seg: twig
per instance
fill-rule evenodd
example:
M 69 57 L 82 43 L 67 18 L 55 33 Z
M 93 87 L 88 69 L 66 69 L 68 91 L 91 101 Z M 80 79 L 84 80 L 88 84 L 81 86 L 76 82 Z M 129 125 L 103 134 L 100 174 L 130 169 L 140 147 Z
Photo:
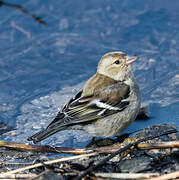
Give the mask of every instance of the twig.
M 27 174 L 5 174 L 7 175 L 0 174 L 0 179 L 28 179 L 26 178 L 30 179 L 28 178 L 33 178 L 37 176 L 36 174 L 29 173 Z
M 179 148 L 179 141 L 169 141 L 171 142 L 166 142 L 152 143 L 142 143 L 138 144 L 137 148 L 138 147 L 139 149 L 146 150 L 155 149 L 159 149 L 174 148 Z
M 94 148 L 78 148 L 60 147 L 43 146 L 33 145 L 29 145 L 21 143 L 9 142 L 4 141 L 0 141 L 0 147 L 4 147 L 22 151 L 43 152 L 56 153 L 79 154 L 85 154 L 95 152 L 107 154 L 115 152 L 120 148 L 126 144 L 117 144 L 109 146 Z M 143 150 L 158 149 L 175 148 L 179 148 L 179 141 L 170 141 L 172 142 L 168 142 L 150 143 L 140 143 L 136 146 L 140 149 Z
M 157 138 L 161 136 L 167 135 L 172 133 L 176 133 L 178 131 L 174 129 L 172 130 L 170 130 L 166 132 L 159 134 L 161 135 L 151 136 L 147 137 L 136 141 L 132 143 L 130 143 L 127 145 L 118 150 L 102 160 L 97 163 L 95 164 L 97 165 L 93 165 L 88 168 L 88 169 L 83 172 L 78 176 L 75 178 L 73 179 L 76 180 L 80 180 L 84 177 L 89 173 L 96 169 L 100 166 L 104 164 L 111 159 L 117 155 L 120 154 L 125 151 L 130 149 L 132 147 L 137 145 L 142 142 L 147 141 L 152 139 Z
M 19 173 L 20 172 L 34 168 L 42 166 L 45 164 L 46 165 L 57 163 L 71 160 L 83 158 L 97 155 L 99 153 L 91 153 L 89 154 L 79 155 L 68 157 L 58 159 L 46 161 L 42 163 L 38 163 L 33 165 L 27 166 L 23 168 L 19 168 L 14 170 L 3 173 L 0 174 L 1 175 L 3 176 L 4 175 Z
M 82 154 L 91 153 L 92 150 L 90 149 L 80 148 L 76 148 L 60 147 L 43 146 L 35 145 L 29 145 L 21 143 L 11 142 L 4 141 L 0 141 L 0 147 L 4 147 L 13 149 L 23 151 L 41 152 L 59 153 L 76 154 Z
M 160 174 L 156 173 L 95 173 L 93 174 L 97 177 L 105 178 L 109 178 L 124 179 L 138 179 L 149 178 L 153 176 L 157 176 Z
M 17 150 L 26 151 L 41 152 L 58 152 L 55 149 L 55 148 L 48 146 L 43 146 L 33 145 L 29 145 L 21 143 L 11 142 L 4 141 L 0 141 L 0 147 L 4 147 L 11 148 Z
M 15 8 L 19 10 L 25 14 L 27 14 L 31 16 L 34 20 L 40 24 L 46 25 L 47 24 L 46 21 L 42 20 L 42 18 L 38 16 L 37 16 L 34 14 L 30 12 L 22 6 L 21 5 L 13 4 L 6 2 L 5 2 L 2 0 L 0 0 L 0 6 L 4 5 L 10 7 Z
M 150 180 L 166 180 L 175 179 L 179 177 L 179 171 L 178 171 L 171 173 L 160 176 L 153 178 L 148 179 Z
M 23 28 L 19 26 L 13 21 L 11 21 L 11 26 L 17 30 L 21 32 L 27 36 L 27 38 L 31 38 L 31 33 L 27 31 Z
M 26 162 L 24 163 L 18 162 L 12 162 L 0 161 L 0 165 L 14 165 L 23 166 L 28 165 L 32 165 L 34 163 L 30 163 Z

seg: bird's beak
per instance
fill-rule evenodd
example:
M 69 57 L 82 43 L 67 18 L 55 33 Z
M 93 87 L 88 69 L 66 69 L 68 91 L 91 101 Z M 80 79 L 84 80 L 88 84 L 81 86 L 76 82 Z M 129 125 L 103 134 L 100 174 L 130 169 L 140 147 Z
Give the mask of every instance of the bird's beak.
M 131 64 L 139 58 L 138 56 L 127 56 L 126 63 L 127 65 Z

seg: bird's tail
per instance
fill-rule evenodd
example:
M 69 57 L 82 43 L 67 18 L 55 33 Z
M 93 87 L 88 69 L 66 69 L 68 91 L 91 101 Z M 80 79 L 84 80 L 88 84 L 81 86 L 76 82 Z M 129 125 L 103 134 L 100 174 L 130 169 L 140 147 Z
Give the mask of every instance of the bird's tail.
M 58 129 L 60 128 L 47 128 L 35 134 L 27 139 L 29 141 L 33 141 L 35 143 L 39 142 L 54 134 L 59 131 L 63 129 L 63 128 Z

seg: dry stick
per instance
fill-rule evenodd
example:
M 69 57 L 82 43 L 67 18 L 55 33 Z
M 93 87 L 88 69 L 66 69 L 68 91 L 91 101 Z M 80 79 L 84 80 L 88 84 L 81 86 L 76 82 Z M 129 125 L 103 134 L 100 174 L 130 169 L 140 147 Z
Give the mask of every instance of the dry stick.
M 37 176 L 38 175 L 29 173 L 27 174 L 10 174 L 4 175 L 0 174 L 0 179 L 28 179 L 26 178 L 30 179 L 28 178 L 33 178 Z
M 164 148 L 162 149 L 171 148 L 179 148 L 179 141 L 169 141 L 171 142 L 166 142 L 152 143 L 141 143 L 137 145 L 138 148 L 144 150 L 156 149 L 160 149 Z
M 46 25 L 47 24 L 46 21 L 42 20 L 41 17 L 37 16 L 34 14 L 33 14 L 26 9 L 22 7 L 24 6 L 9 3 L 7 2 L 3 2 L 5 1 L 0 0 L 0 4 L 1 6 L 4 5 L 10 7 L 15 8 L 19 10 L 25 14 L 27 14 L 31 16 L 35 21 L 41 24 Z
M 0 141 L 0 147 L 4 147 L 11 148 L 18 150 L 25 151 L 42 152 L 49 152 L 58 153 L 56 152 L 60 153 L 56 150 L 57 149 L 49 146 L 43 146 L 33 145 L 29 145 L 21 143 L 11 142 L 4 141 Z M 61 149 L 63 153 L 63 149 L 65 152 L 66 148 L 65 147 Z
M 17 173 L 27 170 L 38 167 L 45 165 L 43 164 L 47 165 L 61 162 L 72 160 L 86 157 L 93 156 L 97 155 L 99 153 L 91 153 L 89 154 L 79 155 L 68 157 L 58 159 L 47 161 L 42 163 L 38 163 L 33 165 L 27 166 L 23 168 L 16 169 L 8 172 L 2 173 L 0 173 L 1 176 L 11 174 Z
M 29 145 L 21 143 L 11 142 L 4 141 L 0 141 L 0 147 L 12 148 L 13 149 L 23 151 L 41 152 L 59 153 L 77 154 L 82 154 L 91 153 L 91 150 L 86 150 L 83 148 L 76 148 L 60 147 L 43 146 L 35 145 Z
M 35 164 L 32 162 L 33 163 L 29 162 L 31 163 L 25 162 L 26 163 L 20 162 L 12 162 L 0 161 L 0 165 L 15 165 L 22 166 Z
M 104 164 L 109 160 L 116 156 L 116 155 L 120 154 L 125 151 L 131 148 L 132 147 L 137 145 L 142 142 L 147 141 L 152 139 L 157 138 L 161 136 L 167 135 L 172 133 L 176 133 L 178 131 L 174 129 L 172 130 L 170 130 L 166 132 L 159 134 L 161 135 L 151 136 L 147 137 L 136 141 L 137 142 L 130 143 L 127 145 L 123 147 L 117 151 L 113 153 L 99 162 L 95 165 L 93 165 L 83 172 L 78 176 L 75 178 L 73 179 L 76 180 L 80 180 L 84 177 L 89 173 L 96 169 L 100 166 Z
M 30 145 L 19 143 L 12 142 L 0 141 L 0 147 L 12 148 L 18 150 L 24 151 L 41 152 L 59 153 L 76 154 L 83 154 L 95 152 L 102 153 L 106 153 L 106 154 L 115 152 L 116 151 L 123 146 L 125 145 L 123 144 L 117 144 L 110 146 L 101 147 L 95 148 L 77 148 L 59 147 L 42 146 L 34 145 Z M 137 145 L 138 148 L 142 150 L 158 149 L 165 148 L 179 148 L 179 141 L 170 141 L 172 142 L 168 142 L 150 143 L 141 143 Z
M 158 177 L 148 179 L 150 180 L 165 180 L 174 179 L 179 177 L 179 171 L 175 171 L 177 172 L 174 172 L 160 176 Z
M 149 178 L 153 176 L 157 176 L 160 174 L 158 173 L 95 173 L 93 174 L 97 177 L 106 178 L 114 178 L 119 179 L 117 178 L 124 179 L 138 179 L 145 178 Z

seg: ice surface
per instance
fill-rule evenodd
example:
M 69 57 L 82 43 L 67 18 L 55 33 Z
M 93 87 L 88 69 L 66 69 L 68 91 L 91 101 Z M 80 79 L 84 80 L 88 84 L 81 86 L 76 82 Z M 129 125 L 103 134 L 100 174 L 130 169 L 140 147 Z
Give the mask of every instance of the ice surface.
M 149 104 L 150 113 L 152 118 L 147 121 L 134 122 L 128 129 L 129 131 L 138 128 L 143 128 L 151 124 L 169 122 L 178 125 L 179 119 L 179 38 L 178 23 L 179 15 L 178 11 L 179 7 L 179 0 L 174 0 L 172 2 L 165 0 L 151 1 L 143 2 L 139 0 L 128 0 L 124 1 L 116 0 L 92 0 L 86 1 L 82 0 L 76 1 L 55 0 L 47 1 L 33 0 L 29 1 L 23 0 L 16 0 L 7 2 L 20 4 L 30 12 L 42 18 L 48 24 L 44 25 L 38 24 L 30 15 L 24 14 L 16 9 L 5 6 L 1 6 L 0 17 L 0 45 L 0 85 L 1 89 L 0 94 L 0 121 L 13 126 L 17 130 L 5 134 L 0 138 L 11 141 L 26 142 L 26 138 L 44 127 L 54 118 L 57 113 L 59 108 L 74 94 L 81 88 L 83 84 L 91 75 L 95 73 L 97 64 L 101 56 L 105 53 L 111 51 L 120 50 L 132 55 L 137 55 L 141 57 L 133 66 L 134 73 L 139 83 L 142 95 L 142 101 Z M 63 131 L 41 143 L 48 144 L 70 146 L 82 146 L 86 141 L 90 139 L 89 135 L 80 131 Z

